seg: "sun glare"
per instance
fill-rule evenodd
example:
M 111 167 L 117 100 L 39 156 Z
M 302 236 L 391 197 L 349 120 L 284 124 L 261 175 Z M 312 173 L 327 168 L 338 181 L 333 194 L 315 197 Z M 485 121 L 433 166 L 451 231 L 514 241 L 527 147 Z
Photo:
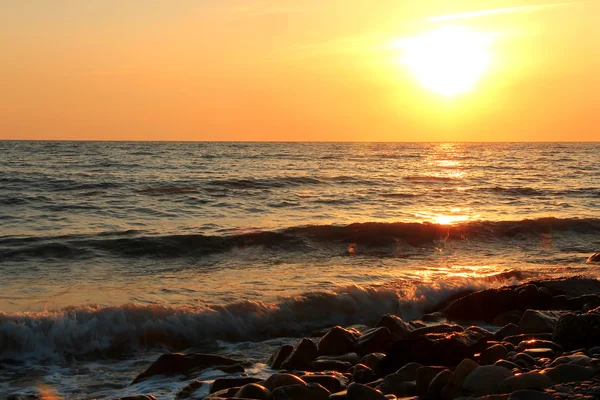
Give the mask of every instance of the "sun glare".
M 414 37 L 397 40 L 397 46 L 404 51 L 400 61 L 410 69 L 422 85 L 435 92 L 448 97 L 469 91 L 479 80 L 491 62 L 491 56 L 488 45 L 492 42 L 493 34 L 472 31 L 462 27 L 452 26 L 445 26 L 436 30 Z

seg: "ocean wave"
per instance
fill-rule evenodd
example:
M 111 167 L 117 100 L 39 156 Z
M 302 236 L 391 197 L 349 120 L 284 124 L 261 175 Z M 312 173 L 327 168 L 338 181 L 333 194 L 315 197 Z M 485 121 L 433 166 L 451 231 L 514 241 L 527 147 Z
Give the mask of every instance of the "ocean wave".
M 55 258 L 75 256 L 79 259 L 100 255 L 112 255 L 122 257 L 146 257 L 163 258 L 196 257 L 229 251 L 238 248 L 257 246 L 285 251 L 308 251 L 316 244 L 348 245 L 353 244 L 368 247 L 384 247 L 402 242 L 416 247 L 440 240 L 462 240 L 491 239 L 498 240 L 528 235 L 537 239 L 538 235 L 556 232 L 600 233 L 600 219 L 573 218 L 561 219 L 551 217 L 516 221 L 474 221 L 449 225 L 429 223 L 407 223 L 403 222 L 387 223 L 374 222 L 358 223 L 343 226 L 333 225 L 315 225 L 292 227 L 275 231 L 255 231 L 225 235 L 184 234 L 180 235 L 149 235 L 139 231 L 113 232 L 91 235 L 72 235 L 41 237 L 0 237 L 0 260 L 30 260 L 34 258 Z
M 269 338 L 306 335 L 317 329 L 335 325 L 374 324 L 382 314 L 391 313 L 410 319 L 417 318 L 429 309 L 458 293 L 511 283 L 522 277 L 518 272 L 510 272 L 474 279 L 459 278 L 433 283 L 398 282 L 385 285 L 368 287 L 350 286 L 327 292 L 309 292 L 298 296 L 285 298 L 276 303 L 246 301 L 222 306 L 178 306 L 129 304 L 111 307 L 89 306 L 70 307 L 61 310 L 32 313 L 0 313 L 0 360 L 49 359 L 74 356 L 115 357 L 142 349 L 161 348 L 180 350 L 194 346 L 200 346 L 219 340 L 231 342 L 264 340 Z

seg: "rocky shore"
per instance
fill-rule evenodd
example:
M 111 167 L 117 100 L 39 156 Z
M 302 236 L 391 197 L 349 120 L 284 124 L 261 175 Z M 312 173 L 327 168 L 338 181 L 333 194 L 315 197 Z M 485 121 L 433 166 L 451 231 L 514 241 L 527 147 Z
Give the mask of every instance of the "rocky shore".
M 192 379 L 208 368 L 220 370 L 228 375 L 213 382 L 193 381 L 176 395 L 176 399 L 223 399 L 227 398 L 267 400 L 392 400 L 398 398 L 445 400 L 478 398 L 491 400 L 600 399 L 600 280 L 570 278 L 535 282 L 521 285 L 461 294 L 440 305 L 417 321 L 405 321 L 394 315 L 383 315 L 375 326 L 332 327 L 308 334 L 294 345 L 282 345 L 266 362 L 273 372 L 266 380 L 246 374 L 249 362 L 216 355 L 171 353 L 162 355 L 145 371 L 135 378 L 132 385 L 157 376 Z M 121 400 L 154 400 L 154 395 L 122 397 Z

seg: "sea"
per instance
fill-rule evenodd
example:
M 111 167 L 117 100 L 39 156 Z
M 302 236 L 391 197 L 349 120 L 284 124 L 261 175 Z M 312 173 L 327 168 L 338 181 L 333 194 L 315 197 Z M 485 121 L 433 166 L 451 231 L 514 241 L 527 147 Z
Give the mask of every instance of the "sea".
M 15 394 L 53 393 L 67 399 L 111 398 L 140 393 L 152 393 L 160 399 L 171 399 L 189 380 L 159 377 L 130 386 L 131 380 L 161 354 L 170 351 L 196 351 L 228 355 L 253 362 L 247 373 L 261 377 L 271 372 L 264 363 L 278 346 L 330 325 L 374 324 L 386 312 L 411 321 L 460 291 L 517 284 L 528 280 L 577 275 L 600 277 L 600 266 L 585 262 L 600 246 L 600 143 L 269 143 L 0 141 L 0 399 Z M 209 381 L 227 373 L 209 369 L 197 379 Z M 208 390 L 204 386 L 191 398 L 202 398 Z

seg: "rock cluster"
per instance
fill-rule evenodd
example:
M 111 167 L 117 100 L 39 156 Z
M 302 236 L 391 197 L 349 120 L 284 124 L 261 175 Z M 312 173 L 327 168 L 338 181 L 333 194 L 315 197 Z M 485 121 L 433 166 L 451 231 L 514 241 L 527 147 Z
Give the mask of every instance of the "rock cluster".
M 392 400 L 399 398 L 446 400 L 477 398 L 492 400 L 517 399 L 533 400 L 578 398 L 590 400 L 600 398 L 600 308 L 591 307 L 600 301 L 600 285 L 590 283 L 579 286 L 591 292 L 577 293 L 560 289 L 567 286 L 533 283 L 525 285 L 487 290 L 466 295 L 446 305 L 432 317 L 423 319 L 437 323 L 428 325 L 417 322 L 407 322 L 394 315 L 384 315 L 372 329 L 360 330 L 336 326 L 320 333 L 319 338 L 302 338 L 294 346 L 282 345 L 267 363 L 274 373 L 265 380 L 246 376 L 216 379 L 211 385 L 207 399 L 240 398 L 263 400 L 372 400 Z M 192 376 L 202 369 L 217 366 L 244 366 L 243 362 L 224 357 L 195 354 L 172 354 L 162 356 L 133 382 L 135 383 L 157 374 Z M 192 398 L 201 384 L 196 382 L 179 393 L 178 398 Z M 480 322 L 506 322 L 504 326 L 489 330 L 470 324 Z

